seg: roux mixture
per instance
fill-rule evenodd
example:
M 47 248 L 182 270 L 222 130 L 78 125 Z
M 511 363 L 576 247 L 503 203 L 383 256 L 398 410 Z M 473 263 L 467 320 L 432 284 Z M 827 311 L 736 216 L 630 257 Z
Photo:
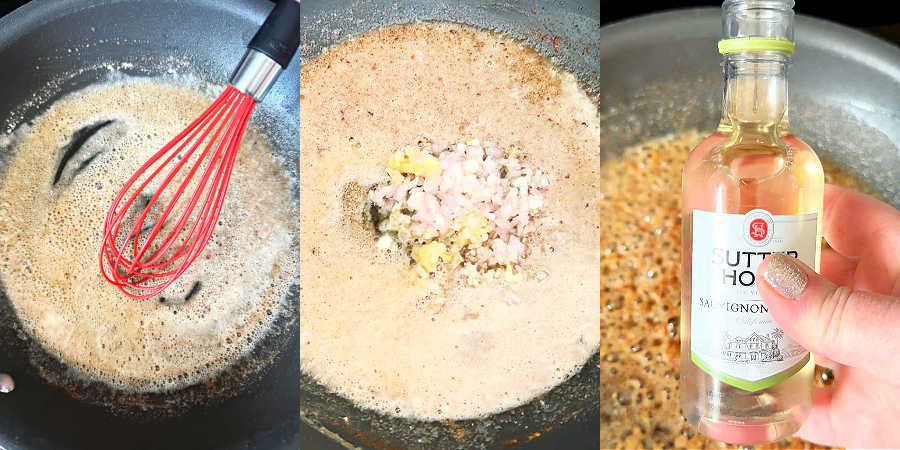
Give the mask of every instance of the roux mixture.
M 0 281 L 25 329 L 51 353 L 86 379 L 102 381 L 116 388 L 137 393 L 177 389 L 215 376 L 255 346 L 282 310 L 288 288 L 297 278 L 298 264 L 295 252 L 298 240 L 293 220 L 296 210 L 287 175 L 261 135 L 251 127 L 246 134 L 236 162 L 221 219 L 205 252 L 183 276 L 158 297 L 138 302 L 124 296 L 99 273 L 98 260 L 103 222 L 113 197 L 136 168 L 208 106 L 212 99 L 195 90 L 155 81 L 126 80 L 93 86 L 59 100 L 31 124 L 0 140 L 0 150 L 9 163 L 0 182 Z M 112 119 L 66 160 L 62 153 L 80 131 Z
M 480 417 L 520 405 L 569 378 L 594 354 L 600 342 L 598 291 L 603 287 L 596 269 L 602 257 L 590 243 L 599 241 L 602 218 L 594 202 L 601 183 L 599 153 L 600 132 L 598 106 L 587 97 L 572 74 L 559 71 L 532 49 L 502 36 L 464 26 L 447 24 L 413 24 L 377 30 L 338 45 L 301 68 L 301 265 L 301 369 L 324 386 L 363 407 L 398 416 L 430 420 Z M 394 152 L 423 140 L 444 147 L 477 138 L 504 148 L 517 147 L 530 166 L 550 176 L 542 217 L 535 219 L 535 240 L 521 266 L 525 275 L 521 281 L 498 279 L 472 286 L 460 281 L 418 283 L 410 277 L 410 255 L 378 249 L 376 231 L 367 216 L 369 188 L 389 181 L 385 168 Z
M 600 170 L 601 198 L 595 207 L 608 219 L 601 223 L 599 246 L 603 256 L 599 266 L 602 279 L 603 314 L 600 322 L 603 340 L 600 348 L 610 399 L 602 405 L 601 444 L 604 448 L 706 448 L 726 445 L 706 438 L 694 432 L 679 411 L 678 388 L 680 345 L 679 331 L 681 240 L 681 173 L 691 149 L 707 135 L 689 131 L 677 136 L 651 141 L 625 150 L 623 157 L 608 161 Z M 827 182 L 841 185 L 866 192 L 866 187 L 845 171 L 823 161 Z M 797 439 L 768 445 L 772 447 L 809 448 L 814 446 Z

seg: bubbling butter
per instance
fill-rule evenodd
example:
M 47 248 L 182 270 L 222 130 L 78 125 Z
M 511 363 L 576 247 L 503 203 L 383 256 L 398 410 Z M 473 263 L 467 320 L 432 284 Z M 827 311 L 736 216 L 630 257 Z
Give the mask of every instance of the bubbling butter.
M 194 89 L 152 80 L 125 79 L 93 86 L 60 99 L 39 117 L 0 142 L 9 161 L 0 184 L 0 279 L 23 328 L 48 351 L 85 379 L 101 381 L 114 388 L 132 392 L 158 392 L 182 388 L 216 376 L 254 348 L 285 308 L 287 292 L 298 276 L 296 217 L 296 202 L 291 195 L 291 180 L 262 135 L 251 126 L 246 133 L 237 158 L 221 217 L 207 248 L 184 275 L 157 298 L 139 301 L 127 298 L 101 276 L 98 265 L 102 226 L 110 203 L 126 180 L 148 157 L 179 132 L 209 105 L 212 99 Z M 94 131 L 70 158 L 63 158 L 64 150 L 90 129 Z

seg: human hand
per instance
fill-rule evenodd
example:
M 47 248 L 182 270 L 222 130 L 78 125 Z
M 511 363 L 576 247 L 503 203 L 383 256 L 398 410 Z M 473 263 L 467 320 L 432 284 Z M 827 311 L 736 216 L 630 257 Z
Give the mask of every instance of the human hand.
M 822 249 L 821 276 L 795 258 L 780 254 L 768 257 L 758 268 L 758 289 L 772 316 L 792 338 L 813 353 L 817 363 L 835 370 L 834 386 L 814 389 L 812 412 L 797 435 L 815 443 L 853 447 L 900 447 L 900 297 L 900 213 L 889 205 L 862 194 L 828 185 L 825 191 L 823 234 L 832 249 Z

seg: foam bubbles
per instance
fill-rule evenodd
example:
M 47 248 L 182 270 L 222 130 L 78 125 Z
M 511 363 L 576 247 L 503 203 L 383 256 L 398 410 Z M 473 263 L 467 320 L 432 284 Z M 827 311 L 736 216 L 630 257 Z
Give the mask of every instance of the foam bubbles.
M 32 124 L 0 139 L 5 155 L 12 154 L 0 187 L 0 276 L 23 327 L 51 353 L 85 378 L 102 381 L 118 389 L 136 392 L 154 392 L 178 389 L 215 376 L 255 347 L 284 308 L 283 303 L 299 269 L 296 251 L 295 202 L 291 197 L 291 182 L 262 136 L 251 127 L 246 134 L 236 162 L 223 212 L 210 244 L 188 272 L 159 297 L 138 302 L 127 298 L 100 276 L 98 262 L 103 218 L 114 195 L 139 165 L 209 105 L 211 99 L 194 89 L 213 94 L 217 90 L 208 86 L 185 87 L 150 80 L 120 79 L 79 91 L 60 100 Z M 51 182 L 61 160 L 60 152 L 77 130 L 109 119 L 114 122 L 95 133 L 66 165 L 56 186 Z M 202 283 L 198 293 L 186 302 L 185 298 L 196 282 Z

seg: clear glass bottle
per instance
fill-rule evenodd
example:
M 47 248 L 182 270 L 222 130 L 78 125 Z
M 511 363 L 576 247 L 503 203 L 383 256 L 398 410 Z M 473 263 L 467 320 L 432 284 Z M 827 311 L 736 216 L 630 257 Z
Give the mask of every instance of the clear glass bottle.
M 716 131 L 693 149 L 683 173 L 683 268 L 680 397 L 682 413 L 698 431 L 716 440 L 737 444 L 753 444 L 776 440 L 794 434 L 810 412 L 814 364 L 807 351 L 787 337 L 770 316 L 756 289 L 754 273 L 760 261 L 771 252 L 785 252 L 819 269 L 824 177 L 821 163 L 811 148 L 791 133 L 787 118 L 788 98 L 786 73 L 793 51 L 793 0 L 728 0 L 723 5 L 723 39 L 720 43 L 725 77 L 723 116 Z

